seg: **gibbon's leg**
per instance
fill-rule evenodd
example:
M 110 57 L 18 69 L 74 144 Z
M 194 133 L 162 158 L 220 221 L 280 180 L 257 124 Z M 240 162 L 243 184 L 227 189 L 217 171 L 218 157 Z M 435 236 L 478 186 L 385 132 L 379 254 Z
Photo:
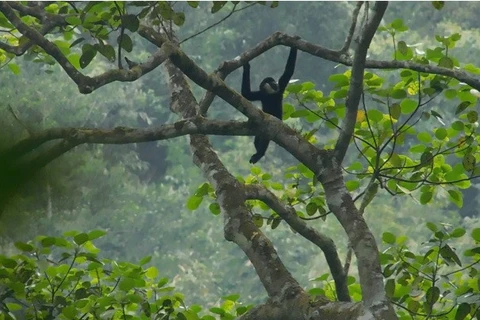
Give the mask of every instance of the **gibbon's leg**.
M 257 162 L 264 156 L 269 144 L 270 140 L 262 137 L 260 136 L 255 136 L 254 145 L 256 149 L 256 153 L 251 157 L 249 163 L 254 164 Z

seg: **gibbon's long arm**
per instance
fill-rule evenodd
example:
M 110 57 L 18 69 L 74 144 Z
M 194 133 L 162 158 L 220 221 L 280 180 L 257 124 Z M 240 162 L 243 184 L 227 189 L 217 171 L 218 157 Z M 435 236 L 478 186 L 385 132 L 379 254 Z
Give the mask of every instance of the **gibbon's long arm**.
M 251 91 L 250 82 L 250 66 L 248 62 L 247 63 L 243 65 L 243 70 L 242 85 L 241 92 L 242 96 L 249 100 L 250 101 L 257 101 L 261 100 L 263 96 L 262 92 L 258 91 Z
M 285 90 L 290 80 L 293 75 L 295 67 L 297 52 L 297 48 L 292 47 L 288 58 L 284 73 L 283 74 L 280 78 L 279 81 L 279 89 L 282 94 Z

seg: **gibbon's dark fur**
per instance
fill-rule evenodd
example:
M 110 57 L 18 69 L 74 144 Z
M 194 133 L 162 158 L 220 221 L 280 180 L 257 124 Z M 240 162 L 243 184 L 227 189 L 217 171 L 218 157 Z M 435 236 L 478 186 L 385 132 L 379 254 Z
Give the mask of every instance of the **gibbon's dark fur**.
M 263 111 L 282 120 L 283 109 L 282 106 L 284 92 L 294 72 L 297 53 L 297 48 L 291 48 L 284 72 L 277 83 L 273 78 L 269 77 L 265 78 L 261 83 L 259 87 L 260 91 L 250 91 L 250 66 L 248 62 L 243 66 L 243 73 L 241 93 L 244 97 L 250 101 L 261 101 Z M 256 153 L 251 157 L 249 162 L 254 164 L 260 160 L 264 156 L 269 144 L 270 140 L 260 135 L 255 135 L 254 145 L 256 149 Z

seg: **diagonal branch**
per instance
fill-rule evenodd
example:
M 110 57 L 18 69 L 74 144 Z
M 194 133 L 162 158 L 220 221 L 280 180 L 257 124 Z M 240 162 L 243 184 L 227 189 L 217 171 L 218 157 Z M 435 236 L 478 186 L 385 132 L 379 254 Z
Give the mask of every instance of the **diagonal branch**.
M 351 299 L 348 291 L 346 274 L 344 272 L 334 241 L 330 238 L 310 227 L 301 219 L 297 215 L 294 208 L 283 203 L 271 192 L 262 186 L 258 185 L 245 185 L 246 195 L 247 199 L 257 199 L 262 201 L 270 207 L 274 211 L 294 230 L 321 249 L 324 254 L 336 286 L 338 298 L 341 301 L 351 301 Z
M 69 76 L 77 85 L 81 93 L 90 93 L 99 88 L 109 83 L 116 81 L 129 82 L 134 81 L 141 77 L 145 74 L 153 70 L 165 61 L 169 54 L 161 48 L 151 56 L 147 62 L 139 64 L 129 70 L 110 70 L 98 76 L 92 77 L 86 76 L 79 71 L 71 64 L 67 58 L 55 44 L 44 37 L 42 33 L 30 27 L 21 21 L 7 2 L 0 2 L 0 10 L 17 29 L 20 33 L 29 39 L 35 44 L 39 46 L 47 53 L 55 59 Z
M 238 181 L 225 167 L 218 157 L 206 136 L 197 134 L 190 136 L 190 147 L 192 151 L 193 161 L 203 172 L 206 177 L 215 188 L 216 195 L 223 213 L 225 222 L 225 238 L 230 241 L 234 241 L 245 253 L 253 265 L 269 296 L 280 300 L 287 299 L 293 300 L 298 296 L 304 297 L 305 293 L 283 264 L 270 241 L 253 222 L 245 203 L 246 198 L 244 188 Z M 169 75 L 172 99 L 170 109 L 181 116 L 186 117 L 198 114 L 198 105 L 191 91 L 185 76 L 175 64 L 167 60 L 166 68 Z M 172 46 L 167 41 L 163 45 Z
M 355 31 L 359 13 L 361 8 L 363 4 L 363 1 L 359 1 L 356 6 L 352 14 L 352 22 L 343 47 L 339 50 L 339 54 L 340 53 L 346 54 L 348 51 Z

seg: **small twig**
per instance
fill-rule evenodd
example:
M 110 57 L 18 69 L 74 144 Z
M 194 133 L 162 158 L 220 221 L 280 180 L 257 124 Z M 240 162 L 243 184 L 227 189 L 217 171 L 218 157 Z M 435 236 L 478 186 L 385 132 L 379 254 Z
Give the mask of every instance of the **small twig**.
M 238 3 L 236 5 L 235 3 L 232 9 L 228 15 L 221 19 L 217 22 L 192 35 L 186 38 L 179 43 L 181 44 L 201 34 L 218 25 L 230 17 L 233 13 L 238 12 L 245 9 L 250 7 L 256 4 L 257 3 L 253 3 L 249 4 L 246 6 L 237 10 L 235 10 Z
M 363 1 L 359 1 L 353 11 L 352 16 L 352 23 L 343 46 L 339 51 L 341 53 L 346 53 L 349 49 L 356 27 L 357 22 L 359 13 L 362 6 L 364 2 Z

